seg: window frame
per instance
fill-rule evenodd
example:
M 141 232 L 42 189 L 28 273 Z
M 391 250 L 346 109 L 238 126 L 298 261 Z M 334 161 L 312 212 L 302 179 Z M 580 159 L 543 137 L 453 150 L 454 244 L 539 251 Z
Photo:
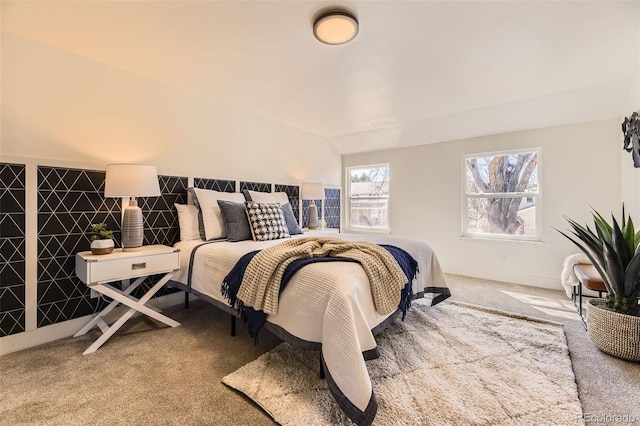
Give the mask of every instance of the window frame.
M 461 225 L 461 237 L 473 239 L 487 239 L 509 241 L 523 241 L 542 242 L 542 193 L 541 165 L 542 163 L 542 151 L 541 147 L 527 148 L 495 151 L 469 154 L 462 155 L 462 180 L 461 184 L 462 188 Z M 515 192 L 493 193 L 469 194 L 467 183 L 467 163 L 468 159 L 476 158 L 523 154 L 526 153 L 537 153 L 537 192 Z M 531 235 L 516 235 L 496 233 L 482 233 L 469 231 L 469 215 L 468 211 L 469 199 L 475 198 L 480 199 L 489 197 L 496 198 L 502 198 L 523 197 L 521 198 L 533 197 L 535 201 L 535 234 Z
M 389 209 L 391 188 L 391 168 L 389 163 L 379 163 L 377 164 L 370 164 L 350 166 L 345 167 L 345 173 L 344 177 L 345 183 L 345 229 L 352 231 L 365 232 L 388 233 L 390 232 L 390 213 Z M 382 228 L 380 227 L 360 226 L 351 224 L 351 208 L 353 199 L 351 196 L 351 170 L 358 169 L 368 169 L 382 168 L 387 168 L 388 183 L 389 189 L 386 197 L 372 197 L 368 199 L 385 199 L 387 204 L 386 213 L 386 227 Z

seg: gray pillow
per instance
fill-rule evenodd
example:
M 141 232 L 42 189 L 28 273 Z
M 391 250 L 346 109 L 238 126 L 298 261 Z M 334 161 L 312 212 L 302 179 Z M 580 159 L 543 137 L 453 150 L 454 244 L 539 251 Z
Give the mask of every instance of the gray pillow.
M 202 214 L 201 207 L 198 201 L 197 196 L 195 192 L 193 187 L 187 188 L 187 190 L 190 194 L 191 194 L 194 205 L 197 207 L 198 211 L 198 225 L 200 237 L 201 240 L 206 240 L 206 235 L 204 226 L 204 222 Z
M 245 204 L 221 200 L 216 200 L 220 209 L 225 226 L 228 240 L 234 242 L 253 239 L 251 228 L 247 216 Z
M 281 206 L 282 208 L 286 224 L 290 235 L 302 234 L 303 232 L 296 219 L 290 203 L 287 203 Z

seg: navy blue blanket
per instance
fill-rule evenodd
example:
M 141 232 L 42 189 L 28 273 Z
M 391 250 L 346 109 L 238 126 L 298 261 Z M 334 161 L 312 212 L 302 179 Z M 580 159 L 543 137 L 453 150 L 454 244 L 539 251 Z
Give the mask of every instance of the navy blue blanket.
M 251 307 L 245 306 L 237 296 L 246 269 L 251 260 L 260 251 L 252 251 L 242 256 L 224 280 L 221 286 L 222 295 L 229 301 L 230 305 L 235 307 L 239 313 L 250 335 L 257 341 L 259 332 L 266 322 L 267 314 L 260 310 L 255 310 Z M 418 271 L 417 261 L 406 251 L 398 247 L 390 245 L 379 245 L 388 251 L 395 259 L 407 277 L 407 283 L 401 293 L 399 308 L 402 312 L 403 321 L 407 310 L 410 306 L 412 298 L 412 282 Z M 311 257 L 298 259 L 289 264 L 285 270 L 282 278 L 279 293 L 282 292 L 295 273 L 301 268 L 311 263 L 340 261 L 345 262 L 357 262 L 353 259 L 337 257 Z

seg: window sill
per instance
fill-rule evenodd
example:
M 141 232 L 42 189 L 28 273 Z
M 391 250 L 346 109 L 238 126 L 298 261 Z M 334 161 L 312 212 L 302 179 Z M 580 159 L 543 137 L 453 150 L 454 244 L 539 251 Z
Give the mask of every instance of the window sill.
M 505 242 L 528 243 L 538 244 L 542 244 L 545 242 L 540 238 L 535 237 L 529 238 L 510 238 L 487 236 L 465 235 L 461 235 L 459 240 L 476 241 L 484 241 Z
M 377 234 L 389 234 L 391 233 L 390 229 L 382 229 L 360 228 L 344 228 L 344 232 L 351 233 L 355 233 L 366 234 L 370 233 Z

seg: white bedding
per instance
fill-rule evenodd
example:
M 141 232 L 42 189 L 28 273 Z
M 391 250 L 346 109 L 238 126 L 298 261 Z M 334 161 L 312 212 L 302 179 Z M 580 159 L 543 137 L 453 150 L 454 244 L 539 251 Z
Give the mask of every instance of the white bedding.
M 322 343 L 322 355 L 329 380 L 334 382 L 338 392 L 333 392 L 342 409 L 357 423 L 369 424 L 375 414 L 377 405 L 362 353 L 376 349 L 376 342 L 371 330 L 389 317 L 380 315 L 375 310 L 367 277 L 359 264 L 346 262 L 311 263 L 298 271 L 281 294 L 278 313 L 267 317 L 267 321 L 280 327 L 290 334 L 304 341 Z M 191 287 L 198 292 L 223 303 L 229 304 L 221 293 L 221 283 L 243 254 L 277 244 L 282 240 L 261 242 L 248 241 L 232 242 L 220 241 L 198 247 L 192 266 Z M 327 236 L 395 245 L 410 253 L 418 262 L 419 273 L 413 283 L 413 294 L 425 292 L 425 297 L 441 294 L 448 294 L 445 278 L 435 255 L 429 246 L 418 241 L 361 235 L 314 231 L 303 236 Z M 182 253 L 181 258 L 182 268 L 173 279 L 187 285 L 188 281 L 191 253 L 202 241 L 183 241 L 176 244 Z

